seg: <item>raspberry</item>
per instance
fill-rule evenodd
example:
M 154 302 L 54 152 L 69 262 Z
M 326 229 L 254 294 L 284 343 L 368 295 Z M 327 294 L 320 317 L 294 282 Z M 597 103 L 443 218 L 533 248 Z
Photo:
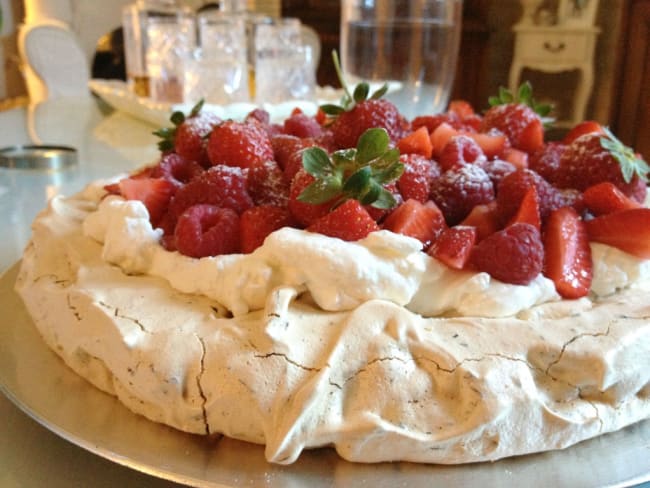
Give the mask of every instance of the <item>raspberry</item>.
M 531 186 L 535 186 L 539 200 L 540 216 L 543 222 L 551 211 L 565 205 L 565 201 L 562 194 L 554 187 L 534 171 L 527 169 L 520 169 L 505 176 L 501 181 L 497 188 L 497 211 L 499 216 L 499 220 L 504 223 L 510 220 L 518 210 L 522 200 L 527 191 Z
M 470 255 L 470 264 L 479 271 L 486 272 L 496 279 L 506 283 L 525 285 L 529 283 L 543 270 L 544 250 L 539 231 L 532 225 L 525 223 L 516 223 L 492 234 L 477 244 Z
M 184 255 L 197 258 L 225 254 L 238 253 L 240 245 L 239 216 L 233 210 L 204 204 L 199 204 L 188 208 L 182 213 L 177 222 L 174 234 L 176 247 L 179 252 Z
M 248 169 L 247 186 L 248 191 L 256 205 L 272 205 L 280 207 L 286 207 L 288 202 L 289 192 L 289 185 L 285 180 L 284 174 L 276 162 L 272 160 L 269 160 L 255 165 Z
M 496 189 L 503 178 L 517 169 L 512 163 L 499 159 L 494 159 L 490 160 L 484 160 L 477 165 L 482 168 L 489 176 Z
M 241 168 L 219 165 L 208 169 L 185 185 L 178 189 L 170 204 L 170 213 L 177 218 L 186 209 L 197 204 L 208 204 L 232 209 L 239 214 L 249 207 L 253 206 L 253 202 L 246 188 L 246 174 Z
M 533 153 L 529 159 L 529 168 L 536 172 L 553 185 L 558 181 L 558 176 L 560 169 L 560 161 L 563 153 L 567 146 L 560 142 L 549 142 L 541 149 Z
M 404 165 L 404 172 L 397 183 L 399 191 L 404 200 L 413 199 L 417 200 L 423 203 L 428 200 L 432 181 L 436 178 L 440 176 L 440 170 L 437 164 L 431 160 L 417 154 L 401 155 L 400 160 Z
M 449 226 L 457 225 L 465 218 L 476 205 L 488 203 L 495 198 L 493 185 L 487 173 L 477 165 L 465 165 L 445 172 L 446 173 L 432 182 L 431 198 L 442 211 Z
M 486 160 L 486 158 L 480 146 L 471 138 L 465 135 L 458 135 L 453 137 L 445 144 L 439 157 L 438 162 L 442 170 L 445 171 L 467 164 L 480 164 Z
M 154 167 L 151 173 L 151 177 L 163 178 L 171 182 L 178 187 L 179 187 L 193 179 L 194 177 L 203 173 L 204 169 L 197 161 L 186 159 L 175 153 L 169 153 L 163 155 L 158 165 Z
M 229 120 L 214 128 L 209 137 L 207 147 L 207 152 L 212 165 L 222 164 L 244 168 L 250 167 L 258 163 L 273 159 L 273 149 L 267 132 L 257 123 L 242 123 Z

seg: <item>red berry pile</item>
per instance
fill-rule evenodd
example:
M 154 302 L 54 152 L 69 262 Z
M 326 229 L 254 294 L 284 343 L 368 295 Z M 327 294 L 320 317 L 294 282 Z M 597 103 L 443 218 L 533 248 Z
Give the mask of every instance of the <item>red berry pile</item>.
M 272 124 L 263 109 L 252 112 L 243 122 L 221 121 L 196 109 L 186 117 L 179 117 L 157 164 L 106 188 L 111 192 L 142 201 L 148 209 L 152 225 L 164 230 L 163 246 L 194 257 L 255 251 L 270 233 L 287 225 L 350 241 L 361 239 L 376 230 L 385 229 L 421 240 L 425 251 L 451 268 L 483 271 L 504 282 L 525 285 L 541 273 L 551 279 L 562 297 L 575 298 L 588 294 L 592 278 L 591 240 L 611 245 L 644 259 L 650 259 L 650 209 L 642 208 L 647 189 L 648 165 L 597 122 L 577 125 L 562 141 L 545 141 L 544 117 L 515 96 L 479 114 L 464 101 L 453 101 L 445 113 L 405 120 L 393 105 L 363 90 L 356 90 L 345 109 L 329 106 L 312 118 L 297 110 L 282 124 Z

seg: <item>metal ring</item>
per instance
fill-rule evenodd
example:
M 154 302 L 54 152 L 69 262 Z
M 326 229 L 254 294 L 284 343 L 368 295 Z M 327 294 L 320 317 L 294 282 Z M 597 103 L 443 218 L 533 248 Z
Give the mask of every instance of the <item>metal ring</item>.
M 77 153 L 76 149 L 67 146 L 49 145 L 17 145 L 0 149 L 0 167 L 19 169 L 61 170 L 77 163 Z

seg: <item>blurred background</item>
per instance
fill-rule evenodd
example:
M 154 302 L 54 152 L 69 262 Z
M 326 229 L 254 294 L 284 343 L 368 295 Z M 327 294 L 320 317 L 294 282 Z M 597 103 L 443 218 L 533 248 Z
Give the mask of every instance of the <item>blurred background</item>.
M 522 22 L 539 27 L 538 32 L 552 37 L 542 42 L 549 51 L 558 50 L 584 49 L 557 40 L 553 17 L 559 9 L 568 8 L 575 10 L 594 8 L 595 16 L 589 27 L 595 32 L 595 50 L 588 62 L 594 73 L 593 86 L 589 91 L 584 117 L 610 126 L 626 144 L 633 146 L 648 159 L 650 155 L 650 0 L 464 0 L 461 50 L 452 98 L 462 98 L 470 102 L 479 110 L 486 109 L 488 96 L 495 93 L 500 86 L 507 86 L 515 55 L 516 33 L 513 27 Z M 96 50 L 107 49 L 105 34 L 118 27 L 121 7 L 128 2 L 115 0 L 49 0 L 0 0 L 3 20 L 0 30 L 0 109 L 29 103 L 23 74 L 24 66 L 18 53 L 18 31 L 27 14 L 43 4 L 52 3 L 68 12 L 73 20 L 81 12 L 115 7 L 115 26 L 96 33 Z M 338 85 L 329 53 L 339 46 L 340 0 L 247 0 L 248 9 L 274 16 L 294 16 L 316 30 L 321 40 L 323 55 L 318 69 L 317 80 L 320 85 Z M 558 119 L 570 119 L 574 99 L 585 80 L 580 70 L 572 68 L 559 71 L 524 67 L 521 72 L 521 80 L 531 80 L 538 99 L 554 103 Z M 199 8 L 206 2 L 195 0 L 186 0 L 189 7 Z M 572 54 L 581 58 L 584 54 L 578 50 Z

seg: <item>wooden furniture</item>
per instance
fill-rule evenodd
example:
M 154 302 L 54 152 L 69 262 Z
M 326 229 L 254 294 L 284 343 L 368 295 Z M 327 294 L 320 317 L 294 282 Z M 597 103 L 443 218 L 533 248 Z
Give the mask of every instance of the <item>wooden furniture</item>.
M 619 61 L 617 81 L 614 89 L 611 120 L 613 130 L 624 143 L 633 147 L 643 155 L 646 161 L 650 161 L 650 0 L 632 0 L 627 2 L 622 20 L 618 57 Z
M 581 76 L 577 85 L 570 120 L 558 121 L 557 125 L 573 126 L 584 119 L 594 80 L 594 55 L 599 29 L 593 25 L 598 0 L 589 0 L 584 10 L 577 13 L 572 9 L 572 2 L 562 0 L 557 12 L 553 12 L 551 17 L 547 17 L 549 24 L 538 24 L 536 18 L 527 15 L 512 28 L 515 34 L 515 50 L 509 76 L 509 85 L 511 90 L 515 91 L 520 83 L 521 74 L 524 68 L 550 73 L 556 73 L 577 70 Z M 530 3 L 526 2 L 524 13 L 530 12 Z
M 454 86 L 452 90 L 452 98 L 462 97 L 476 107 L 485 107 L 487 98 L 489 33 L 488 22 L 488 9 L 491 0 L 464 0 L 462 33 L 460 51 L 463 56 L 459 56 Z M 339 50 L 340 10 L 340 0 L 282 0 L 282 16 L 299 17 L 302 22 L 314 28 L 320 36 L 322 47 L 321 61 L 317 73 L 317 80 L 320 85 L 340 86 L 335 73 L 331 57 L 332 50 Z

